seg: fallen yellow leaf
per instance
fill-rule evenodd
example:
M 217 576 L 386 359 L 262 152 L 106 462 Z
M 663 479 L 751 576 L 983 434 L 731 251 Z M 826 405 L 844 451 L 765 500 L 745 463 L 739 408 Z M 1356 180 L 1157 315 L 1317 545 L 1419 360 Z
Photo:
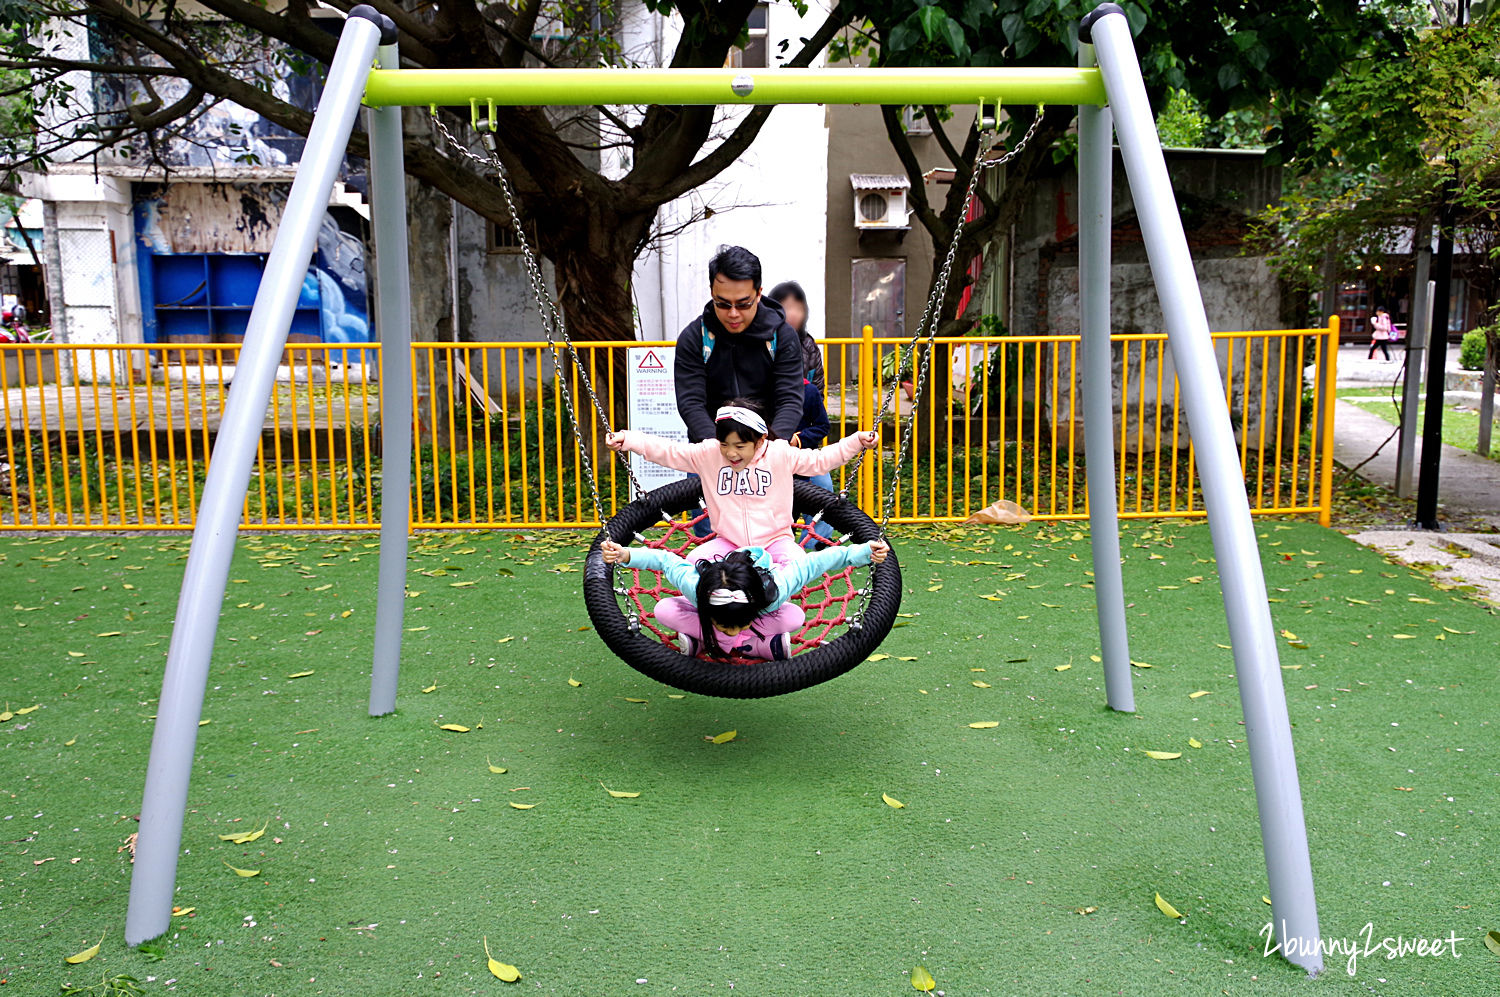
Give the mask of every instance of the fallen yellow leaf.
M 1271 905 L 1272 903 L 1271 899 L 1267 896 L 1263 895 L 1261 899 L 1262 899 L 1263 903 L 1267 905 Z
M 705 738 L 714 744 L 722 744 L 734 740 L 737 736 L 737 730 L 730 730 L 708 738 Z
M 503 774 L 507 772 L 507 768 L 494 766 L 487 757 L 486 760 L 489 771 L 493 774 Z
M 118 636 L 122 634 L 122 632 L 116 631 L 109 632 L 104 632 L 96 634 L 96 636 L 101 637 L 107 637 Z
M 347 609 L 340 613 L 340 618 L 347 618 L 353 615 L 353 610 Z
M 15 710 L 14 715 L 18 716 L 30 714 L 30 713 L 34 712 L 40 708 L 39 704 L 29 707 Z
M 490 954 L 487 944 L 487 936 L 483 940 L 485 953 L 489 970 L 492 974 L 503 982 L 518 982 L 522 977 L 516 966 L 503 963 L 493 958 Z
M 174 907 L 170 915 L 174 917 L 191 915 L 197 908 L 191 906 L 183 908 L 179 907 Z
M 882 793 L 882 799 L 889 807 L 896 809 L 901 809 L 905 807 L 904 803 L 894 798 L 887 794 Z
M 999 727 L 999 721 L 981 721 L 968 724 L 969 727 L 975 729 L 989 729 Z
M 581 687 L 582 682 L 571 677 L 567 679 L 567 684 L 574 688 Z
M 611 798 L 624 799 L 632 799 L 637 798 L 641 795 L 640 792 L 619 791 L 610 789 L 602 783 L 601 784 Z
M 984 689 L 992 688 L 991 684 L 979 680 L 975 680 L 971 682 L 974 687 Z
M 1163 898 L 1158 891 L 1155 896 L 1155 902 L 1157 907 L 1167 916 L 1174 919 L 1181 919 L 1183 916 L 1175 907 Z
M 528 810 L 534 808 L 536 804 L 510 802 L 508 806 L 520 810 Z
M 890 659 L 891 655 L 883 653 L 877 653 L 869 656 L 865 661 L 874 662 Z
M 422 694 L 426 694 L 434 692 L 438 687 L 438 683 L 434 683 L 430 685 L 421 689 Z
M 1064 664 L 1062 665 L 1054 666 L 1054 671 L 1060 672 L 1070 670 L 1072 666 L 1071 664 Z
M 101 935 L 100 942 L 90 947 L 65 958 L 65 963 L 74 965 L 86 962 L 98 955 L 103 940 L 105 936 Z
M 246 844 L 257 840 L 264 835 L 266 829 L 269 823 L 269 818 L 261 828 L 255 831 L 231 833 L 218 835 L 220 840 L 232 842 L 236 844 Z
M 936 986 L 935 980 L 925 968 L 919 965 L 912 970 L 911 977 L 911 984 L 916 991 L 931 992 Z
M 471 731 L 469 727 L 457 724 L 443 724 L 439 726 L 441 730 L 464 733 Z
M 1144 752 L 1148 757 L 1159 760 L 1170 760 L 1180 758 L 1181 752 L 1166 752 L 1151 750 L 1145 750 Z
M 314 674 L 314 670 L 307 670 L 302 672 L 292 673 L 287 676 L 288 679 L 296 679 L 310 676 Z
M 1142 668 L 1150 668 L 1155 666 L 1151 664 L 1131 659 L 1130 664 L 1135 667 Z
M 238 876 L 244 878 L 248 878 L 257 876 L 261 873 L 259 869 L 253 870 L 248 870 L 235 867 L 224 861 L 223 863 L 229 868 Z
M 1195 700 L 1204 696 L 1211 694 L 1211 692 L 1207 690 L 1199 690 L 1189 694 L 1189 698 Z
M 64 741 L 64 746 L 72 746 L 76 744 L 76 737 L 65 742 Z
M 1195 748 L 1200 748 L 1204 745 L 1195 738 L 1190 737 L 1188 743 L 1190 747 Z
M 648 700 L 643 698 L 629 697 L 622 697 L 625 702 L 639 704 L 644 704 L 648 702 Z

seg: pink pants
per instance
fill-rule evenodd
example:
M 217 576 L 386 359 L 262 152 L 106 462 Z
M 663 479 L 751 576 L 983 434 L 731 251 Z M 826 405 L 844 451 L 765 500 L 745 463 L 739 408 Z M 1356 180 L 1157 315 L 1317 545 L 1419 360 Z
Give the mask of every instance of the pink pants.
M 721 536 L 717 536 L 688 551 L 685 556 L 691 563 L 700 560 L 721 560 L 739 547 Z M 774 564 L 783 564 L 790 560 L 806 555 L 806 553 L 789 534 L 778 538 L 765 548 Z
M 733 637 L 716 633 L 716 641 L 721 650 L 751 659 L 770 660 L 774 656 L 770 647 L 770 639 L 778 633 L 791 634 L 801 628 L 805 621 L 805 614 L 801 607 L 788 602 L 776 610 L 759 617 L 750 628 Z M 701 642 L 702 634 L 698 612 L 686 598 L 679 596 L 665 599 L 657 603 L 654 610 L 656 619 L 661 626 L 689 636 Z

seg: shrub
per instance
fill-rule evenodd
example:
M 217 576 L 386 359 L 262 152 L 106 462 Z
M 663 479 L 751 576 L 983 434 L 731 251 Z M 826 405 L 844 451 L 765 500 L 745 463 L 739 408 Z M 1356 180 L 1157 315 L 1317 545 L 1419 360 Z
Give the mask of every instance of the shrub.
M 1483 369 L 1486 352 L 1486 342 L 1487 338 L 1485 329 L 1475 329 L 1465 334 L 1462 339 L 1459 352 L 1459 364 L 1462 369 L 1474 371 Z

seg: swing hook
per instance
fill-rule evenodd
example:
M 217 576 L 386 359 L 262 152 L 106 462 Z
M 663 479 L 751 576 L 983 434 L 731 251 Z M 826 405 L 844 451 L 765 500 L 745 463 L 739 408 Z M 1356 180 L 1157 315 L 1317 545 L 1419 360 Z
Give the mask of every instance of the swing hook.
M 998 98 L 994 101 L 991 113 L 986 113 L 986 103 L 985 99 L 980 99 L 976 119 L 976 129 L 981 132 L 994 131 L 998 127 L 1001 102 Z
M 496 106 L 493 98 L 487 98 L 487 123 L 489 132 L 493 135 L 497 132 Z M 481 130 L 478 98 L 470 98 L 471 126 L 476 133 Z

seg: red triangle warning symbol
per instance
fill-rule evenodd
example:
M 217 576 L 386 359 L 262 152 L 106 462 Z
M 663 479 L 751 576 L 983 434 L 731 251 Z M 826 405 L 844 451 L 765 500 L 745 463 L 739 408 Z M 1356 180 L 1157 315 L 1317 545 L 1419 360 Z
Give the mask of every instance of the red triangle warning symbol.
M 649 350 L 638 365 L 638 370 L 664 370 L 665 366 L 654 350 Z

